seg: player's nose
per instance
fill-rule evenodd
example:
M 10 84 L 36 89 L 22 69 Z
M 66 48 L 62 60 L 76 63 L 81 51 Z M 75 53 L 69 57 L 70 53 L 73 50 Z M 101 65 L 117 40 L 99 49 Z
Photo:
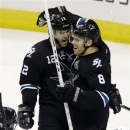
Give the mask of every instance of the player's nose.
M 69 37 L 69 33 L 65 32 L 64 35 L 65 38 L 68 38 Z

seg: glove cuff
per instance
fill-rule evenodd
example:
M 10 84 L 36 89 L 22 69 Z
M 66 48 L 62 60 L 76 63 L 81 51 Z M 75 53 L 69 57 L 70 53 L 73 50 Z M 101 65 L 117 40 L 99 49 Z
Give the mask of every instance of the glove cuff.
M 21 104 L 18 106 L 19 110 L 18 112 L 24 112 L 22 111 L 27 112 L 31 112 L 32 113 L 32 117 L 34 117 L 35 116 L 34 111 L 34 109 L 33 108 L 29 106 L 24 104 Z

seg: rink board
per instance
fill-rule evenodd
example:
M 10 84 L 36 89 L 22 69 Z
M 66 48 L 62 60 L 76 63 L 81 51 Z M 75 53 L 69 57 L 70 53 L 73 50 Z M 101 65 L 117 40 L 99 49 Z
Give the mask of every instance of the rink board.
M 45 27 L 40 27 L 36 26 L 36 24 L 37 18 L 40 13 L 39 12 L 25 11 L 21 10 L 7 9 L 0 8 L 0 19 L 1 17 L 0 23 L 0 27 L 3 28 L 15 29 L 22 30 L 36 31 L 41 32 L 47 32 L 47 28 Z M 117 42 L 123 43 L 130 44 L 130 26 L 129 24 L 125 24 L 113 22 L 107 21 L 93 19 L 96 21 L 100 28 L 102 37 L 105 40 Z

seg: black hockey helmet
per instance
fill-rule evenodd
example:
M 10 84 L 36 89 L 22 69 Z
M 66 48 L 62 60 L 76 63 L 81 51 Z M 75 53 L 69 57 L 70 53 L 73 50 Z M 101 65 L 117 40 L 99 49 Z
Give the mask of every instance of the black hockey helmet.
M 98 39 L 100 36 L 100 31 L 96 23 L 92 20 L 87 20 L 86 18 L 86 20 L 83 18 L 81 18 L 78 23 L 74 30 L 73 29 L 73 34 L 79 36 L 80 36 L 87 39 L 90 39 L 94 42 L 92 43 L 96 43 Z
M 53 31 L 54 30 L 64 30 L 71 29 L 71 23 L 66 16 L 65 18 L 65 15 L 57 14 L 52 14 L 50 18 L 51 18 L 51 23 Z
M 15 127 L 14 125 L 16 125 L 17 123 L 16 123 L 16 113 L 14 109 L 8 107 L 3 107 L 3 110 L 5 115 L 5 120 L 4 121 L 5 121 L 5 126 L 4 126 L 5 130 L 13 130 L 14 127 Z M 3 118 L 0 113 L 0 118 Z M 1 119 L 0 119 L 0 123 L 3 123 L 1 122 Z M 0 112 L 1 113 L 1 111 Z M 3 125 L 4 125 L 4 124 Z

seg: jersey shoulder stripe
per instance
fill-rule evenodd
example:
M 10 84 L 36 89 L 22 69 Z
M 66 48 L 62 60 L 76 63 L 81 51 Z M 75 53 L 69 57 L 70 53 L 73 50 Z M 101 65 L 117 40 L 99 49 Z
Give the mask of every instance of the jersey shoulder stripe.
M 41 89 L 39 86 L 31 84 L 22 84 L 20 89 L 21 91 L 21 92 L 25 89 L 34 89 L 38 90 Z
M 105 108 L 107 104 L 109 102 L 109 98 L 108 95 L 103 92 L 96 90 L 95 90 L 100 96 L 103 102 Z

